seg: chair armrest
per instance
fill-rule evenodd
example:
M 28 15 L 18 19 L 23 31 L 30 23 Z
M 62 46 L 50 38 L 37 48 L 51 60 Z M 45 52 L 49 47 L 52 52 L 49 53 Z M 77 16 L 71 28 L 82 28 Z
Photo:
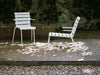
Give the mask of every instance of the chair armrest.
M 14 22 L 16 19 L 13 19 Z
M 29 19 L 34 21 L 36 19 Z
M 65 31 L 71 32 L 73 30 L 62 30 Z
M 73 27 L 62 27 L 63 31 L 71 32 Z
M 72 29 L 74 27 L 61 27 L 64 29 Z
M 36 19 L 29 19 L 34 21 Z M 15 21 L 17 19 L 12 19 Z

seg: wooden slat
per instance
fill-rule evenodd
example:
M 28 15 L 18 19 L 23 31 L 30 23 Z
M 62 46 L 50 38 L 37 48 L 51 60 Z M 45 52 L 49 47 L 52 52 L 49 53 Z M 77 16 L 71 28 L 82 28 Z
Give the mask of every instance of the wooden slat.
M 15 21 L 30 21 L 32 19 L 30 18 L 16 18 Z
M 22 18 L 21 17 L 23 18 L 26 17 L 30 17 L 30 15 L 15 15 L 16 19 L 18 17 Z
M 63 27 L 61 28 L 68 29 L 72 29 L 72 27 Z
M 25 15 L 23 14 L 27 15 L 30 15 L 30 13 L 28 12 L 16 12 L 13 14 L 18 15 Z
M 70 34 L 62 33 L 50 32 L 49 35 L 50 36 L 62 37 L 70 37 Z
M 30 24 L 26 24 L 28 25 L 16 25 L 16 27 L 20 27 L 20 28 L 24 27 L 28 27 L 29 26 L 30 28 Z
M 30 24 L 30 21 L 16 21 L 15 24 Z

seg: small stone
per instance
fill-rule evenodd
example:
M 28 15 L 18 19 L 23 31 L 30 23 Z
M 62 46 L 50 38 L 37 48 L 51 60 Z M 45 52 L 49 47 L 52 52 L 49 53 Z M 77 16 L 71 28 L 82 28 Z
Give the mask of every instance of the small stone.
M 32 66 L 28 67 L 20 66 L 0 66 L 0 75 L 81 75 L 85 74 L 89 75 L 87 74 L 92 75 L 99 75 L 100 73 L 100 68 L 99 67 L 95 67 L 90 65 L 86 66 L 82 65 L 83 66 L 78 66 L 66 65 L 68 66 L 64 65 L 59 65 L 55 66 Z

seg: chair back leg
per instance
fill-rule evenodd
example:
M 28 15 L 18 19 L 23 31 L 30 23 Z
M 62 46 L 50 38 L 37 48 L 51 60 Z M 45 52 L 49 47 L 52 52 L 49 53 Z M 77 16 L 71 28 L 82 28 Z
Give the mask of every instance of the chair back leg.
M 49 48 L 50 36 L 48 36 L 48 42 L 47 46 L 48 44 L 47 49 L 49 49 Z M 46 49 L 44 54 L 46 55 Z
M 31 30 L 31 43 L 32 41 L 32 36 L 33 30 Z
M 74 46 L 76 52 L 77 48 L 76 45 L 72 37 L 71 39 Z
M 48 49 L 49 47 L 50 39 L 50 35 L 48 38 Z
M 35 43 L 35 30 L 33 30 L 34 40 L 34 45 Z
M 22 29 L 21 32 L 21 44 L 23 44 L 23 40 Z
M 14 27 L 13 35 L 12 40 L 12 45 L 14 43 L 14 39 L 16 27 Z

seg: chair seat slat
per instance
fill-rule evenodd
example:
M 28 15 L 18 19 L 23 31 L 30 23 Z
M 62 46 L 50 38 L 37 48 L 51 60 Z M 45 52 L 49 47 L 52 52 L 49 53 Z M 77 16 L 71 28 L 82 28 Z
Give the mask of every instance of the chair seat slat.
M 71 37 L 71 34 L 65 33 L 60 33 L 54 32 L 50 32 L 49 35 L 50 36 L 62 37 Z

